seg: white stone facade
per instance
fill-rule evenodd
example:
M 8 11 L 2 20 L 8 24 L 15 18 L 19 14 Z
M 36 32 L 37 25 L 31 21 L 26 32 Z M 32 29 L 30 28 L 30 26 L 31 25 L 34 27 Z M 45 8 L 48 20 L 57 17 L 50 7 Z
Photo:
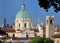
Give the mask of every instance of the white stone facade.
M 14 33 L 15 37 L 26 37 L 27 34 L 28 36 L 29 37 L 35 37 L 35 33 L 37 36 L 43 37 L 43 26 L 42 28 L 39 24 L 35 26 L 32 24 L 32 19 L 28 12 L 24 11 L 26 10 L 25 7 L 26 6 L 23 6 L 21 11 L 18 13 L 16 18 L 15 19 L 15 26 L 14 27 L 16 32 L 12 33 L 7 33 L 12 37 Z M 35 32 L 36 26 L 38 28 L 38 32 Z M 25 12 L 25 16 L 24 14 Z M 22 10 L 23 10 L 23 11 L 22 12 Z M 21 14 L 21 15 L 20 16 L 20 14 Z M 27 15 L 26 16 L 26 14 L 27 14 Z M 33 30 L 30 30 L 31 29 Z M 21 31 L 22 31 L 22 32 L 21 33 Z
M 27 18 L 16 18 L 15 21 L 15 30 L 20 29 L 24 30 L 24 28 L 31 28 L 32 26 L 32 19 L 27 19 L 29 18 L 25 19 Z M 26 24 L 26 27 L 24 27 L 24 24 Z M 20 27 L 19 25 L 20 23 Z

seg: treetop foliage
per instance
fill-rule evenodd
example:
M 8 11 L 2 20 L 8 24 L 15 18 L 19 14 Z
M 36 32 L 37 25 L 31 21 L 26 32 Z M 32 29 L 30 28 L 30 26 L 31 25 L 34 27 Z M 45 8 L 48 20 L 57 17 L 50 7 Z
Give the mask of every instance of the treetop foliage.
M 48 13 L 48 10 L 52 5 L 55 12 L 56 12 L 60 11 L 60 0 L 38 0 L 40 8 L 41 7 L 43 7 Z
M 48 38 L 46 38 L 36 37 L 36 38 L 29 42 L 27 43 L 54 43 L 54 41 Z

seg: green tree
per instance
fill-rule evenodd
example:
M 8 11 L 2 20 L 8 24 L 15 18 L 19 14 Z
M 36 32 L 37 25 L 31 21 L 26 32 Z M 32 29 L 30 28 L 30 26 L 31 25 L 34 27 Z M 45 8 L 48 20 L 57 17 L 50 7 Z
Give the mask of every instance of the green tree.
M 43 8 L 47 11 L 48 11 L 48 10 L 52 5 L 55 12 L 56 12 L 60 11 L 60 0 L 38 0 L 39 6 Z
M 54 43 L 51 39 L 47 38 L 36 37 L 36 38 L 29 42 L 27 43 Z
M 36 38 L 29 42 L 27 43 L 43 43 L 43 38 L 39 37 L 36 37 Z
M 45 38 L 44 43 L 54 43 L 54 41 L 48 38 Z
M 5 43 L 5 42 L 0 40 L 0 43 Z

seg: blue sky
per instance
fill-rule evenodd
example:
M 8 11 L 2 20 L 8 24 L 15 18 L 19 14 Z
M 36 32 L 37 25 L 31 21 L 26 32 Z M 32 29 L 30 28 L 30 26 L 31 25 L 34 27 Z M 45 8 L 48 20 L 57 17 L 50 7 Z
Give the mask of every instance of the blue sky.
M 45 23 L 46 18 L 44 17 L 49 16 L 55 16 L 55 24 L 59 24 L 60 26 L 60 12 L 56 13 L 54 12 L 52 6 L 49 10 L 49 12 L 47 12 L 42 8 L 40 8 L 38 4 L 38 0 L 0 0 L 0 25 L 2 25 L 4 17 L 5 18 L 7 19 L 7 24 L 13 24 L 13 23 L 15 19 L 15 17 L 18 11 L 21 10 L 21 7 L 23 3 L 26 5 L 26 8 L 30 13 L 32 17 L 34 23 L 36 23 L 38 18 L 40 18 L 41 21 Z

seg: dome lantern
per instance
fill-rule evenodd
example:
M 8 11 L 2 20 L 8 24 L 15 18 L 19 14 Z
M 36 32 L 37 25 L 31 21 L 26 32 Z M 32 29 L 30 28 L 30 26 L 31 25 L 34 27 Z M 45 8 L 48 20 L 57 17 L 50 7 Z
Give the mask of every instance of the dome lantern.
M 25 4 L 22 5 L 22 10 L 25 10 Z

